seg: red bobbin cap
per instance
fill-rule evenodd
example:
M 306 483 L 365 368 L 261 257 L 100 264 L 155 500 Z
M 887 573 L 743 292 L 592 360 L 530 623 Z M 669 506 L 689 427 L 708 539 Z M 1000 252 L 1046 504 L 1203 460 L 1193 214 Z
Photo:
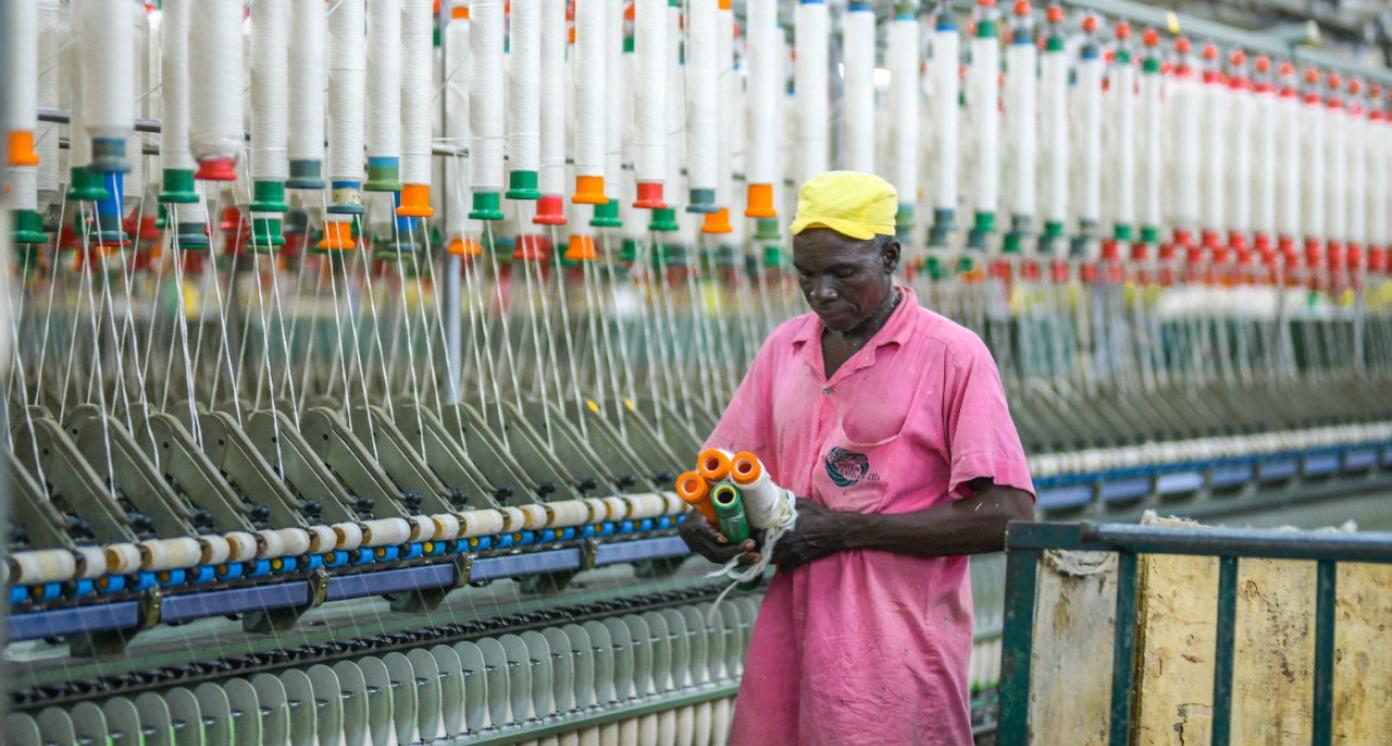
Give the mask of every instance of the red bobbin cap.
M 636 192 L 636 199 L 633 207 L 644 209 L 665 209 L 667 206 L 663 198 L 663 184 L 659 182 L 638 182 Z
M 1216 45 L 1210 42 L 1211 43 L 1206 43 L 1202 49 L 1201 55 L 1203 59 L 1211 61 L 1218 59 L 1218 49 Z
M 1271 63 L 1269 58 L 1265 56 L 1259 56 L 1254 61 L 1254 69 L 1259 73 L 1264 74 L 1270 72 Z
M 533 219 L 533 224 L 550 225 L 564 225 L 566 221 L 563 204 L 563 199 L 561 195 L 543 195 L 537 203 L 537 212 Z
M 1013 7 L 1013 13 L 1015 16 L 1022 17 L 1030 15 L 1032 11 L 1030 3 L 1026 0 L 1017 0 Z
M 1188 54 L 1191 50 L 1191 43 L 1187 37 L 1176 37 L 1174 44 L 1174 51 L 1178 54 L 1183 55 Z
M 1086 33 L 1092 34 L 1097 30 L 1098 24 L 1097 17 L 1089 13 L 1082 19 L 1082 30 Z
M 1153 48 L 1159 45 L 1159 34 L 1157 30 L 1153 28 L 1147 28 L 1142 35 L 1142 42 L 1144 46 Z
M 199 161 L 198 168 L 195 174 L 196 179 L 206 181 L 236 181 L 236 158 L 209 158 Z
M 1128 40 L 1131 36 L 1131 25 L 1125 21 L 1119 21 L 1114 28 L 1114 35 L 1119 40 Z
M 1064 18 L 1064 12 L 1062 7 L 1057 4 L 1050 4 L 1046 10 L 1046 21 L 1052 24 L 1057 24 L 1062 22 Z

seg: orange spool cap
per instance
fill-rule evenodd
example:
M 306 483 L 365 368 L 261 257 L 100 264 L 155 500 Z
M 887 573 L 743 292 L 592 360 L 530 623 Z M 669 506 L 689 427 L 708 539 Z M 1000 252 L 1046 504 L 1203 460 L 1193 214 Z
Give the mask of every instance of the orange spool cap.
M 709 498 L 710 484 L 694 471 L 682 472 L 676 483 L 676 492 L 683 501 L 703 515 L 713 526 L 719 522 Z
M 7 137 L 7 161 L 9 165 L 16 167 L 31 167 L 39 165 L 40 159 L 34 147 L 35 141 L 34 132 L 26 130 L 10 131 Z
M 428 184 L 404 184 L 401 191 L 400 204 L 396 210 L 396 215 L 400 217 L 417 218 L 428 218 L 433 217 L 433 210 L 430 205 L 430 188 Z
M 757 481 L 763 475 L 763 465 L 755 454 L 748 452 L 739 452 L 731 459 L 730 474 L 730 479 L 741 486 L 749 485 Z
M 729 208 L 721 208 L 714 212 L 705 214 L 702 227 L 702 232 L 708 234 L 728 234 L 733 232 L 729 217 Z
M 778 218 L 778 214 L 773 205 L 773 184 L 756 184 L 750 183 L 748 187 L 747 196 L 747 205 L 744 216 L 751 218 L 766 219 Z
M 568 262 L 592 261 L 598 257 L 593 236 L 581 234 L 572 234 L 569 238 L 568 245 L 563 257 Z
M 572 203 L 579 204 L 601 205 L 608 203 L 608 198 L 604 193 L 604 177 L 592 175 L 576 175 L 575 193 L 572 197 Z
M 482 253 L 482 246 L 478 241 L 462 237 L 457 237 L 450 241 L 447 247 L 447 253 L 451 255 L 466 256 L 475 256 Z
M 317 247 L 327 250 L 351 250 L 355 248 L 356 243 L 352 235 L 352 223 L 347 221 L 329 221 L 324 224 L 324 235 Z
M 723 480 L 729 473 L 731 465 L 731 457 L 726 453 L 717 449 L 705 449 L 700 453 L 696 471 L 706 480 L 713 483 Z

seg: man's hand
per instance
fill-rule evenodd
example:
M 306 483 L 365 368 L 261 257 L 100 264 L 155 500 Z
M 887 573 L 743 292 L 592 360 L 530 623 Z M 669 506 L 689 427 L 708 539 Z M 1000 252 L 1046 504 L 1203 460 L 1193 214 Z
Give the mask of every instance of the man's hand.
M 798 498 L 797 503 L 798 516 L 794 529 L 779 540 L 774 550 L 773 563 L 781 570 L 786 571 L 847 548 L 846 537 L 849 531 L 850 516 L 859 515 L 836 511 L 804 498 Z
M 692 551 L 717 564 L 724 565 L 733 557 L 740 556 L 740 564 L 751 564 L 758 560 L 758 554 L 754 552 L 756 545 L 752 539 L 736 544 L 731 543 L 698 512 L 691 512 L 681 524 L 678 534 Z

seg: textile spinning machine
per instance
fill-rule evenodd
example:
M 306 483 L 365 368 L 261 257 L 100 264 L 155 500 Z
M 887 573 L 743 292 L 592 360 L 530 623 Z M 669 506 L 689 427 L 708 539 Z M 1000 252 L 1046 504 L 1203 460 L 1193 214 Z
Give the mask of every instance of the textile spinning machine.
M 1153 506 L 1199 516 L 1258 516 L 1290 506 L 1368 521 L 1369 496 L 1392 487 L 1392 288 L 1387 257 L 1392 238 L 1392 77 L 1216 26 L 1109 1 L 1107 18 L 1086 6 L 693 0 L 25 0 L 0 8 L 5 285 L 6 523 L 5 744 L 723 743 L 761 591 L 712 581 L 675 533 L 688 510 L 674 491 L 768 331 L 803 309 L 786 229 L 800 182 L 831 167 L 882 173 L 898 188 L 904 282 L 924 304 L 976 330 L 993 348 L 1033 466 L 1042 516 L 1127 516 Z M 989 729 L 999 650 L 1001 564 L 988 556 L 974 563 L 978 640 L 971 673 L 982 730 Z

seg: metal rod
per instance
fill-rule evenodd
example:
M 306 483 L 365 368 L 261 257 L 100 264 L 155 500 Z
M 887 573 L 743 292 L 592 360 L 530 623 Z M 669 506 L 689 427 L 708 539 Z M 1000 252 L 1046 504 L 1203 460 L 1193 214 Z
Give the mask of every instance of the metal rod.
M 1219 576 L 1217 590 L 1217 611 L 1214 684 L 1213 689 L 1213 710 L 1211 740 L 1212 746 L 1226 746 L 1230 738 L 1232 686 L 1236 613 L 1236 593 L 1238 557 L 1226 556 L 1220 559 Z
M 1081 541 L 1105 545 L 1115 549 L 1144 553 L 1258 557 L 1278 559 L 1292 559 L 1392 563 L 1392 534 L 1375 532 L 1354 534 L 1339 534 L 1261 529 L 1177 528 L 1083 522 L 1078 530 Z

